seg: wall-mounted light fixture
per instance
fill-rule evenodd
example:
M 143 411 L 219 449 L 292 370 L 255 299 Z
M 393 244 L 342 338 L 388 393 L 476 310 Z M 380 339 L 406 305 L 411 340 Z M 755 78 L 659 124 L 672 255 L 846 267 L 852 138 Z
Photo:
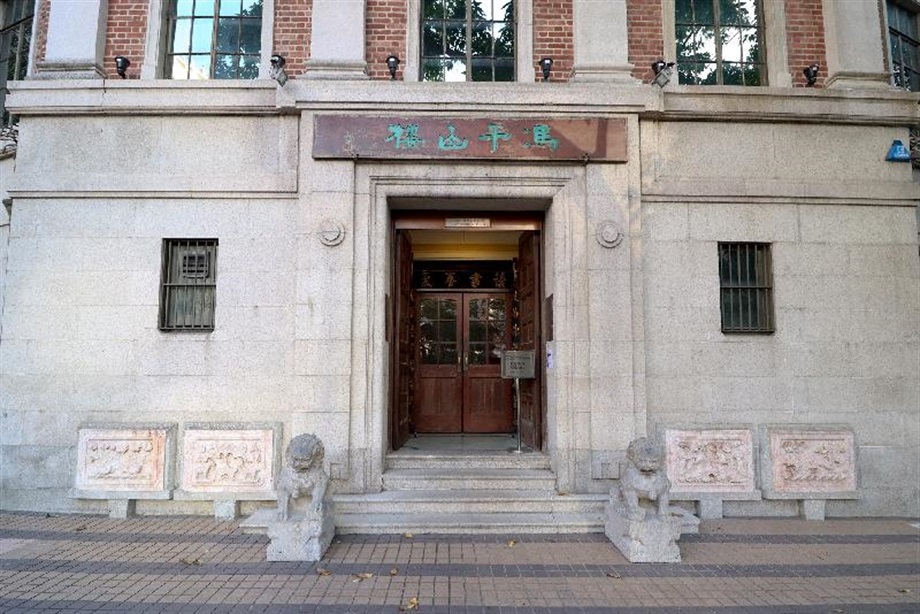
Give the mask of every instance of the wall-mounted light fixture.
M 392 81 L 396 79 L 396 74 L 400 63 L 400 59 L 395 55 L 389 55 L 386 59 L 386 64 Z
M 813 87 L 816 83 L 818 77 L 819 71 L 819 65 L 815 63 L 803 68 L 803 73 L 806 79 L 806 87 Z
M 548 81 L 552 67 L 554 63 L 553 58 L 549 57 L 544 57 L 539 60 L 538 64 L 542 72 L 543 77 L 543 81 Z
M 127 79 L 127 71 L 131 63 L 129 59 L 123 56 L 116 56 L 114 59 L 117 73 L 122 79 Z
M 911 162 L 911 157 L 910 152 L 901 140 L 894 140 L 891 145 L 888 151 L 885 160 L 891 162 Z
M 270 57 L 270 65 L 269 76 L 281 86 L 283 87 L 288 80 L 288 76 L 284 68 L 286 61 L 283 55 L 275 54 Z
M 652 83 L 662 88 L 670 81 L 672 70 L 675 64 L 674 62 L 666 62 L 662 59 L 659 59 L 651 65 L 655 77 Z

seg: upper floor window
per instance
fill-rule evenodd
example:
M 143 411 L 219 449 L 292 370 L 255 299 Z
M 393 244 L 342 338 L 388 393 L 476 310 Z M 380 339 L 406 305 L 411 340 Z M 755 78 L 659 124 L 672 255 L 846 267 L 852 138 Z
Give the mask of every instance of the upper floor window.
M 910 10 L 907 6 L 898 3 L 892 0 L 888 0 L 887 9 L 891 55 L 891 67 L 893 84 L 897 87 L 912 91 L 920 91 L 920 31 L 920 12 Z
M 165 76 L 174 79 L 254 79 L 259 77 L 262 35 L 263 0 L 172 0 L 169 8 Z
M 34 13 L 34 0 L 8 0 L 0 2 L 0 125 L 7 125 L 11 119 L 5 107 L 6 83 L 10 81 L 25 79 L 28 70 L 29 54 Z
M 422 0 L 421 15 L 421 76 L 423 81 L 515 81 L 515 13 L 514 0 Z
M 766 74 L 762 7 L 760 0 L 675 0 L 675 14 L 677 66 L 680 83 L 702 85 L 736 85 L 753 86 L 766 85 Z

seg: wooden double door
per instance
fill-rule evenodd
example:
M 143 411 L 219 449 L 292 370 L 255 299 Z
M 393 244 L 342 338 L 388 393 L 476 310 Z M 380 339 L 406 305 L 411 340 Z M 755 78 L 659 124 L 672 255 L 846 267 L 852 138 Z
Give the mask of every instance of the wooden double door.
M 418 292 L 415 298 L 417 330 L 416 381 L 412 415 L 415 431 L 421 433 L 508 433 L 514 430 L 511 380 L 501 379 L 501 352 L 510 348 L 511 337 L 510 322 L 512 295 L 507 292 Z

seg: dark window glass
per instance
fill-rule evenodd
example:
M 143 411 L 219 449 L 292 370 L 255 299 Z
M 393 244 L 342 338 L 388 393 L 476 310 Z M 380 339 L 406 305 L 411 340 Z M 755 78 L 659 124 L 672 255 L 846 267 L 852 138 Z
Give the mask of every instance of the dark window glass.
M 258 77 L 261 49 L 262 13 L 262 0 L 173 0 L 168 21 L 168 51 L 166 57 L 166 78 L 177 79 L 253 79 Z
M 165 331 L 188 330 L 214 330 L 216 279 L 217 239 L 165 239 L 163 243 L 161 278 L 159 328 Z
M 6 2 L 0 10 L 0 75 L 0 126 L 6 126 L 14 122 L 14 118 L 10 117 L 5 107 L 6 84 L 8 81 L 23 80 L 27 75 L 34 11 L 34 0 L 13 0 Z
M 733 85 L 754 86 L 766 84 L 766 69 L 763 59 L 763 33 L 760 0 L 675 0 L 675 12 L 677 63 L 679 82 L 683 84 L 708 85 Z
M 422 0 L 421 23 L 421 78 L 425 81 L 511 81 L 515 80 L 514 67 L 515 45 L 515 19 L 514 0 Z
M 718 243 L 720 286 L 721 327 L 723 332 L 774 333 L 772 265 L 770 244 L 756 243 Z
M 920 91 L 920 34 L 918 34 L 920 18 L 917 13 L 910 10 L 904 6 L 888 0 L 887 9 L 891 55 L 891 70 L 893 84 L 897 87 L 911 91 Z

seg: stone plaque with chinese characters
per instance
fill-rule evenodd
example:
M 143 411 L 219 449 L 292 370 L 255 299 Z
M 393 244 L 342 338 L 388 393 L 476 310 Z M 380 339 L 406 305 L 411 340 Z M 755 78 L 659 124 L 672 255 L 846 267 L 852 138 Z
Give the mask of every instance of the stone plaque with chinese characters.
M 182 487 L 186 492 L 229 493 L 262 492 L 271 491 L 273 487 L 274 434 L 272 430 L 225 430 L 187 429 L 183 434 Z
M 627 162 L 626 119 L 612 118 L 578 119 L 490 119 L 407 117 L 377 117 L 342 115 L 318 115 L 315 119 L 313 158 L 488 159 L 535 160 L 589 160 L 613 162 Z
M 667 429 L 665 435 L 667 454 L 667 472 L 672 484 L 671 491 L 675 493 L 687 492 L 700 493 L 745 493 L 755 490 L 755 480 L 753 456 L 753 439 L 751 431 L 747 429 L 691 430 L 675 430 Z
M 773 494 L 780 497 L 811 498 L 822 498 L 821 495 L 834 495 L 829 498 L 837 498 L 838 494 L 855 492 L 857 487 L 854 437 L 852 431 L 847 429 L 795 428 L 770 428 L 768 440 Z
M 151 492 L 164 490 L 165 468 L 166 431 L 158 429 L 80 429 L 78 437 L 76 484 L 77 490 L 117 492 Z

